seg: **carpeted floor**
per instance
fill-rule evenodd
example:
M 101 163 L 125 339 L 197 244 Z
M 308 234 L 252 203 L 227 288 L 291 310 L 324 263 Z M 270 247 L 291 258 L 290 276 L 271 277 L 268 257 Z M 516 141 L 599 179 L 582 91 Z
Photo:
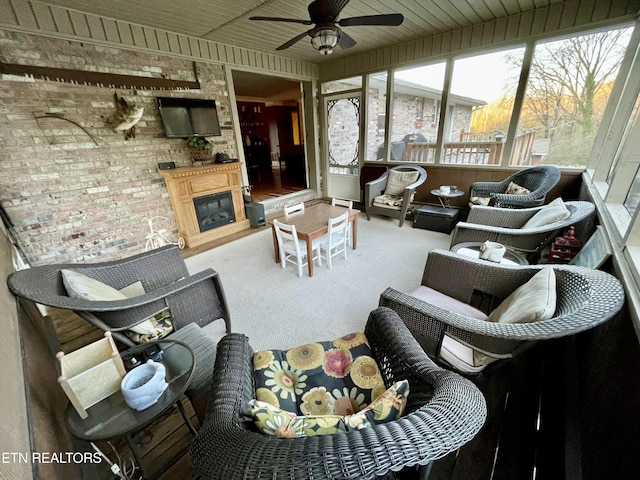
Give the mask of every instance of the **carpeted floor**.
M 314 341 L 327 340 L 363 329 L 369 312 L 377 306 L 380 293 L 388 286 L 410 292 L 419 285 L 428 251 L 434 248 L 448 249 L 450 235 L 412 228 L 409 221 L 400 229 L 397 220 L 373 216 L 370 222 L 361 213 L 358 224 L 358 248 L 347 252 L 348 258 L 334 257 L 332 270 L 324 262 L 322 267 L 314 266 L 314 277 L 308 277 L 305 270 L 303 277 L 297 277 L 295 266 L 288 264 L 285 270 L 275 263 L 271 230 L 265 230 L 186 259 L 190 272 L 194 273 L 208 267 L 219 271 L 229 304 L 233 331 L 248 335 L 254 349 L 271 348 L 287 348 Z

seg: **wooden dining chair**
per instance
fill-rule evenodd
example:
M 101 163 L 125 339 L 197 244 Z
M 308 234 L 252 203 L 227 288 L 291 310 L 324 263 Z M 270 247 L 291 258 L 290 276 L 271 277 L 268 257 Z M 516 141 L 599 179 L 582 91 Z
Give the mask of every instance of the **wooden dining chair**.
M 337 255 L 342 252 L 346 260 L 347 256 L 348 235 L 349 219 L 349 213 L 345 211 L 345 213 L 337 217 L 329 219 L 328 224 L 328 233 L 322 237 L 319 246 L 321 260 L 323 252 L 324 252 L 328 267 L 332 268 L 332 257 Z
M 353 201 L 351 200 L 340 199 L 336 198 L 332 198 L 331 203 L 332 206 L 342 206 L 351 209 L 353 208 Z M 352 246 L 352 226 L 350 222 L 348 222 L 347 231 L 347 244 Z
M 300 202 L 300 203 L 284 207 L 284 212 L 285 216 L 289 216 L 290 214 L 300 212 L 300 213 L 304 213 L 305 206 L 303 202 Z
M 295 225 L 290 225 L 274 220 L 273 224 L 275 231 L 279 249 L 282 269 L 286 268 L 286 263 L 289 262 L 297 266 L 298 276 L 302 277 L 302 268 L 308 265 L 306 241 L 298 239 L 297 233 Z M 311 261 L 318 260 L 318 265 L 321 265 L 321 260 L 319 244 L 321 239 L 318 239 L 313 248 L 314 255 Z

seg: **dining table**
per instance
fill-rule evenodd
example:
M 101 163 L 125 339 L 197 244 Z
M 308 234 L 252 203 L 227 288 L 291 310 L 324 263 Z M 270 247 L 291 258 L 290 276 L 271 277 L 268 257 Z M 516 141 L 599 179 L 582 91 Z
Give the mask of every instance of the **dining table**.
M 297 212 L 287 215 L 282 215 L 269 220 L 272 227 L 272 232 L 275 257 L 275 262 L 280 263 L 280 253 L 276 233 L 273 224 L 274 219 L 289 225 L 295 225 L 298 238 L 306 242 L 306 249 L 308 262 L 308 273 L 310 277 L 313 276 L 313 257 L 312 246 L 313 240 L 323 235 L 328 232 L 328 222 L 330 218 L 334 218 L 349 212 L 348 219 L 351 225 L 352 230 L 351 241 L 353 250 L 357 248 L 357 221 L 360 210 L 340 206 L 336 206 L 325 203 L 318 203 L 307 207 L 301 212 Z

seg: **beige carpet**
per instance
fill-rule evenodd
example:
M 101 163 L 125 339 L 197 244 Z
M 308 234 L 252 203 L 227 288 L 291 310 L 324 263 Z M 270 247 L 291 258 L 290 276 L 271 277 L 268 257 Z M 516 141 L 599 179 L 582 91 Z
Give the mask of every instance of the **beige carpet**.
M 271 348 L 287 348 L 314 341 L 327 340 L 363 329 L 369 312 L 377 306 L 380 293 L 389 286 L 405 291 L 411 291 L 419 285 L 428 251 L 434 248 L 448 248 L 450 235 L 412 228 L 409 221 L 400 229 L 397 220 L 374 216 L 369 222 L 362 213 L 358 222 L 358 242 L 356 250 L 348 249 L 346 261 L 342 256 L 333 257 L 333 269 L 328 269 L 324 261 L 322 267 L 314 266 L 314 277 L 308 277 L 305 269 L 303 277 L 298 277 L 295 266 L 290 264 L 284 269 L 275 263 L 271 230 L 265 230 L 187 259 L 188 268 L 193 273 L 210 267 L 219 272 L 229 304 L 233 331 L 247 334 L 254 349 Z

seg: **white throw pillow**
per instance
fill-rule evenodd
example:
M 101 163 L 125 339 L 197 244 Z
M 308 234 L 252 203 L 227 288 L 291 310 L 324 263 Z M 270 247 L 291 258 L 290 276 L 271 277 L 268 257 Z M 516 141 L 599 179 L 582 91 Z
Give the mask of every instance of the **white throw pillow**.
M 390 170 L 388 174 L 387 184 L 384 192 L 386 195 L 397 196 L 403 195 L 405 187 L 415 182 L 419 176 L 419 172 L 415 171 L 409 171 L 405 172 L 394 170 Z
M 551 224 L 564 219 L 569 218 L 571 214 L 561 198 L 557 198 L 543 207 L 520 228 L 535 228 Z
M 488 317 L 488 321 L 503 323 L 528 323 L 552 318 L 556 308 L 556 280 L 554 271 L 552 267 L 547 267 L 538 272 L 527 282 L 519 287 L 506 298 Z
M 144 295 L 146 293 L 143 286 L 141 280 L 136 282 L 123 288 L 118 291 L 123 294 L 128 298 L 132 298 L 138 296 Z
M 148 319 L 129 329 L 133 332 L 140 335 L 157 335 L 157 331 L 155 327 L 157 323 L 154 317 L 153 319 Z M 122 293 L 128 298 L 144 295 L 146 293 L 141 281 L 138 281 L 119 290 Z
M 63 282 L 69 296 L 73 298 L 78 298 L 91 301 L 109 301 L 124 300 L 128 298 L 144 294 L 145 293 L 140 281 L 126 287 L 120 291 L 95 279 L 73 270 L 63 269 L 61 271 Z M 136 333 L 143 335 L 155 334 L 156 332 L 154 325 L 150 320 L 146 320 L 130 329 Z
M 105 301 L 124 300 L 128 298 L 127 296 L 110 286 L 76 271 L 72 270 L 62 269 L 61 271 L 63 282 L 69 296 L 74 298 L 78 298 L 93 301 Z

